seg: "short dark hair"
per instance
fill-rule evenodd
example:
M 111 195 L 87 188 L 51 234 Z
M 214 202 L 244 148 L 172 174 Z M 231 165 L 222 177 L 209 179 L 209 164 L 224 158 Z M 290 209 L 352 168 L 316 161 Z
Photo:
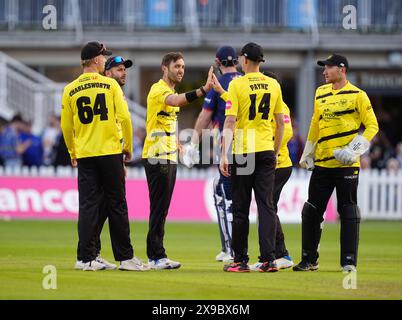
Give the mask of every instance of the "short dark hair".
M 168 67 L 169 66 L 171 62 L 175 62 L 180 59 L 184 59 L 184 57 L 182 53 L 180 52 L 170 52 L 164 56 L 162 60 L 162 64 L 160 65 Z
M 12 123 L 17 122 L 22 122 L 24 121 L 20 113 L 16 113 L 18 114 L 15 114 L 12 118 L 10 122 Z

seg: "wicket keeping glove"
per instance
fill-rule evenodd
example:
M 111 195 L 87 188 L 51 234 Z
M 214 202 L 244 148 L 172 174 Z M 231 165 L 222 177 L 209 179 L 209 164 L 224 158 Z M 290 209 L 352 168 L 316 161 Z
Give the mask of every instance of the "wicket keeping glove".
M 369 150 L 370 146 L 370 142 L 365 138 L 361 135 L 357 135 L 350 143 L 350 144 L 345 147 L 341 149 L 334 150 L 334 156 L 337 160 L 346 165 L 351 165 L 357 161 L 358 157 L 362 155 Z
M 199 145 L 197 144 L 189 143 L 185 145 L 184 146 L 183 164 L 189 168 L 193 168 L 194 164 L 198 164 L 200 160 Z
M 310 141 L 307 141 L 302 155 L 299 163 L 301 167 L 310 171 L 311 171 L 315 168 L 314 162 L 315 156 L 316 144 Z

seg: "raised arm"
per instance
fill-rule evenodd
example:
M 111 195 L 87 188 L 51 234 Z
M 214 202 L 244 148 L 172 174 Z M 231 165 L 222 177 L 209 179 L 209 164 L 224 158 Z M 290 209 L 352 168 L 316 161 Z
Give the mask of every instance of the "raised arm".
M 204 86 L 200 87 L 200 88 L 189 92 L 176 95 L 174 94 L 168 96 L 165 101 L 165 104 L 168 105 L 176 107 L 183 107 L 198 99 L 200 97 L 205 96 L 208 91 L 212 89 L 213 83 L 213 67 L 211 66 L 208 73 L 208 77 L 206 82 Z

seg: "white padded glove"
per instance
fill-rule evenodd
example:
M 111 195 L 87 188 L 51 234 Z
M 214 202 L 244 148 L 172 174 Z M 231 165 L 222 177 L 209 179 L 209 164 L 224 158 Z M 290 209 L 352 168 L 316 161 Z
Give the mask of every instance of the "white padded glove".
M 189 144 L 184 145 L 184 154 L 182 158 L 183 162 L 183 163 L 186 167 L 191 168 L 195 165 L 193 164 L 198 164 L 200 160 L 199 145 L 191 143 L 187 143 Z
M 334 156 L 337 160 L 346 165 L 351 165 L 357 161 L 358 157 L 362 155 L 369 150 L 370 146 L 370 142 L 365 138 L 361 135 L 357 135 L 347 146 L 341 149 L 334 150 Z
M 299 163 L 301 167 L 310 171 L 311 171 L 315 168 L 314 162 L 315 156 L 316 144 L 311 141 L 307 141 L 305 145 L 305 147 Z

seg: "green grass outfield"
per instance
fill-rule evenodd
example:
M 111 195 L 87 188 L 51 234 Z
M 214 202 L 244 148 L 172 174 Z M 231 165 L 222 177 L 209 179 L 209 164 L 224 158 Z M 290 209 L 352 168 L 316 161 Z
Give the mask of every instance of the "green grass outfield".
M 402 222 L 364 222 L 362 225 L 356 290 L 345 290 L 342 285 L 345 276 L 339 269 L 339 224 L 325 226 L 321 243 L 320 271 L 316 272 L 298 273 L 288 270 L 275 273 L 255 273 L 241 274 L 223 273 L 222 264 L 213 260 L 219 249 L 218 227 L 213 224 L 167 223 L 165 247 L 170 258 L 180 260 L 184 266 L 178 270 L 151 271 L 142 273 L 138 272 L 107 271 L 87 272 L 73 270 L 77 239 L 76 222 L 18 221 L 0 221 L 0 299 L 198 299 L 371 299 L 402 299 Z M 288 249 L 297 263 L 300 257 L 300 225 L 285 225 L 284 228 Z M 136 256 L 145 259 L 146 223 L 131 223 L 131 230 Z M 42 285 L 43 276 L 42 270 L 45 265 L 54 265 L 57 269 L 57 290 L 43 290 Z M 258 257 L 258 245 L 255 225 L 251 225 L 249 242 L 251 263 Z M 103 235 L 103 256 L 113 261 L 107 227 Z

